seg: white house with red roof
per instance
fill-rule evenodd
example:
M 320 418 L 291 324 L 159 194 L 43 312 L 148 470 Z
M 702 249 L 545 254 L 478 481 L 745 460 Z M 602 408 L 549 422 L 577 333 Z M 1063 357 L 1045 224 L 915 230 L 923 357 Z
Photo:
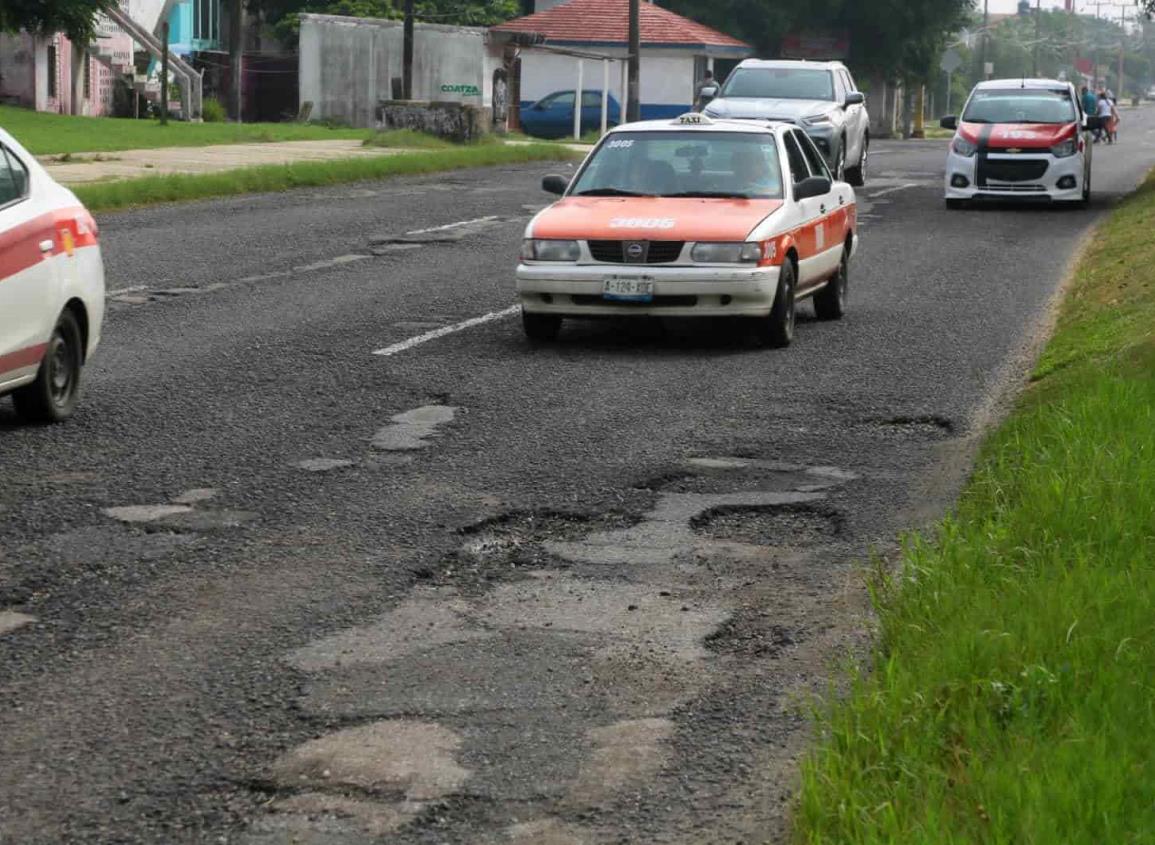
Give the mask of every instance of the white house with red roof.
M 628 56 L 629 0 L 570 0 L 491 28 L 493 35 L 518 38 L 524 45 L 520 52 L 520 86 L 516 98 L 523 109 L 554 92 L 577 90 L 580 76 L 583 91 L 601 92 L 608 74 L 610 94 L 624 104 L 625 61 Z M 640 92 L 643 120 L 676 117 L 692 108 L 697 84 L 716 60 L 748 58 L 754 51 L 747 43 L 643 0 L 640 11 L 641 35 L 641 65 Z

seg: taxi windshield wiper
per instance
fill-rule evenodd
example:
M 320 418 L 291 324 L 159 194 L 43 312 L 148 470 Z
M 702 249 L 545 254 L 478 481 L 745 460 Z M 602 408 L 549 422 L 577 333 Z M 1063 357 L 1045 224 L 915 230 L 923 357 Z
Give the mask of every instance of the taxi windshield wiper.
M 692 191 L 672 194 L 664 194 L 663 197 L 668 198 L 694 198 L 717 199 L 751 199 L 752 195 L 746 193 L 721 191 Z
M 577 192 L 576 196 L 611 197 L 638 197 L 653 196 L 652 194 L 648 194 L 612 187 L 605 187 L 586 190 Z

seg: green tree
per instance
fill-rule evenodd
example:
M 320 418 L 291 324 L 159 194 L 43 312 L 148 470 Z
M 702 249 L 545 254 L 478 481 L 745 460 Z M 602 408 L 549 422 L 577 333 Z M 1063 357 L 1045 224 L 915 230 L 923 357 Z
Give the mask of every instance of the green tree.
M 403 15 L 403 0 L 252 0 L 253 5 L 261 10 L 266 20 L 273 26 L 279 37 L 291 43 L 295 42 L 299 31 L 299 15 L 303 13 L 329 14 L 371 18 L 400 19 Z M 488 26 L 503 22 L 519 15 L 520 7 L 518 0 L 417 0 L 415 7 L 417 20 L 424 22 L 471 26 Z
M 949 35 L 962 27 L 973 8 L 973 0 L 832 0 L 820 4 L 808 0 L 662 0 L 662 4 L 680 13 L 748 41 L 763 56 L 778 55 L 782 39 L 792 33 L 846 33 L 850 40 L 850 62 L 859 75 L 878 75 L 892 79 L 922 80 L 930 77 Z
M 15 32 L 22 30 L 45 34 L 63 31 L 70 39 L 85 44 L 93 38 L 97 16 L 116 5 L 116 0 L 0 0 L 0 31 Z

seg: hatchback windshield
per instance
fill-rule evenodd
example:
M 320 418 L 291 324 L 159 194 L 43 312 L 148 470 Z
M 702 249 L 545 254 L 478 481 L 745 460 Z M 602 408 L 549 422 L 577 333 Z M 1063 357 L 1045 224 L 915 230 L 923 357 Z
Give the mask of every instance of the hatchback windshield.
M 701 198 L 777 199 L 783 196 L 781 169 L 774 136 L 766 133 L 664 132 L 619 132 L 607 137 L 579 176 L 571 194 L 578 196 L 647 196 Z
M 962 117 L 963 122 L 997 124 L 1066 124 L 1076 121 L 1076 111 L 1068 90 L 1010 89 L 1006 90 L 981 90 L 974 93 Z
M 832 73 L 827 70 L 787 68 L 739 68 L 732 73 L 720 93 L 720 97 L 739 98 L 771 98 L 834 101 L 834 86 Z

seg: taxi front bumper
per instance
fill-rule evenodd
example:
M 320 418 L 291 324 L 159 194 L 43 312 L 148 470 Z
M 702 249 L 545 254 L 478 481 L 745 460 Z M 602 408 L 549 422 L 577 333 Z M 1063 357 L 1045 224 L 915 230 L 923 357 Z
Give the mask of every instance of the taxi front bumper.
M 526 312 L 575 317 L 651 316 L 690 317 L 719 317 L 730 316 L 761 317 L 769 314 L 776 296 L 780 270 L 777 266 L 741 267 L 665 267 L 650 265 L 523 264 L 517 268 L 516 278 L 520 303 Z M 648 279 L 653 281 L 654 299 L 648 302 L 622 302 L 602 297 L 607 277 Z
M 999 177 L 998 171 L 980 176 L 980 156 L 963 157 L 952 150 L 948 154 L 944 188 L 946 199 L 965 200 L 1082 201 L 1085 176 L 1085 160 L 1082 154 L 1058 158 L 1045 151 L 1030 154 L 1008 155 L 992 151 L 988 161 L 1005 169 L 1020 166 L 1024 172 L 1012 180 Z M 1027 172 L 1031 167 L 1037 172 Z

